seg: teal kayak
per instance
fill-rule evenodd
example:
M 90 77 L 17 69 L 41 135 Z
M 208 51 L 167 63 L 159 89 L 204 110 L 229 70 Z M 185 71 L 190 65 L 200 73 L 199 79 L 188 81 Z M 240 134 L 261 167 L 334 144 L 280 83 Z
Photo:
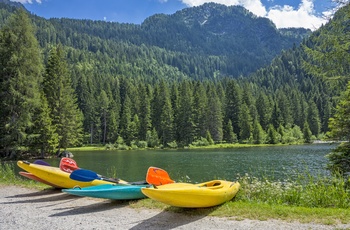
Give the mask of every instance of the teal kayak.
M 73 195 L 100 198 L 118 200 L 126 200 L 141 199 L 147 197 L 141 192 L 141 188 L 150 187 L 150 185 L 148 184 L 137 185 L 121 184 L 103 184 L 105 185 L 100 185 L 81 188 L 80 187 L 76 187 L 71 189 L 62 189 L 63 192 L 68 193 Z

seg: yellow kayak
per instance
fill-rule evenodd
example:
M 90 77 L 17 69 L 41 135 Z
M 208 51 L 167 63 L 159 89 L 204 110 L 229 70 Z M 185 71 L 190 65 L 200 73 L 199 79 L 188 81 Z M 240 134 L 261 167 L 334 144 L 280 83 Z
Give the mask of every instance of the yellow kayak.
M 74 180 L 70 178 L 70 173 L 65 172 L 60 169 L 61 168 L 55 167 L 42 165 L 30 163 L 26 161 L 18 161 L 17 164 L 19 167 L 39 178 L 50 183 L 51 184 L 55 187 L 64 188 L 73 188 L 77 186 L 82 187 L 86 187 L 105 184 L 115 184 L 115 183 L 103 180 L 98 179 L 94 179 L 90 181 L 82 181 Z
M 233 182 L 221 180 L 214 180 L 198 184 L 182 183 L 174 183 L 157 186 L 146 188 L 141 189 L 146 196 L 150 198 L 172 206 L 180 207 L 193 208 L 209 207 L 218 205 L 228 201 L 232 199 L 237 193 L 241 185 L 237 182 Z

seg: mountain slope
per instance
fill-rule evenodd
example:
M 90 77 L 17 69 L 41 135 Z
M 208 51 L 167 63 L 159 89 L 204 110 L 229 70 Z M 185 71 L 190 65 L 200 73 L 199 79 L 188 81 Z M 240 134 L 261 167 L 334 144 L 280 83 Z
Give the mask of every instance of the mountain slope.
M 209 3 L 198 7 L 186 8 L 171 15 L 157 14 L 146 19 L 141 25 L 114 23 L 101 21 L 62 19 L 52 19 L 48 20 L 38 17 L 34 17 L 34 22 L 38 28 L 37 37 L 43 47 L 59 43 L 82 52 L 86 51 L 98 56 L 102 54 L 118 62 L 124 60 L 123 65 L 129 63 L 136 64 L 143 77 L 153 77 L 146 73 L 167 72 L 169 71 L 152 71 L 148 69 L 149 63 L 145 65 L 140 62 L 140 56 L 144 59 L 149 57 L 154 64 L 155 68 L 165 69 L 172 69 L 194 79 L 212 79 L 218 76 L 245 76 L 270 63 L 273 58 L 283 50 L 291 48 L 295 44 L 299 44 L 311 31 L 303 29 L 278 30 L 270 20 L 257 17 L 242 7 L 234 6 L 229 7 L 219 4 Z M 110 68 L 110 73 L 130 75 L 125 72 L 116 71 Z

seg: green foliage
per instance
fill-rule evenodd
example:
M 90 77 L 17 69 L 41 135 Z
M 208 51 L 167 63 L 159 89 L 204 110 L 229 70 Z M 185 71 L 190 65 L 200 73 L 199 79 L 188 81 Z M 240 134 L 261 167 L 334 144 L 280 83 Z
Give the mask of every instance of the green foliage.
M 349 71 L 348 64 L 350 60 L 350 55 L 348 51 L 350 46 L 349 33 L 347 25 L 350 15 L 350 11 L 349 4 L 344 5 L 346 6 L 338 10 L 334 16 L 334 19 L 321 30 L 310 37 L 310 41 L 303 45 L 307 55 L 307 59 L 303 63 L 303 67 L 310 73 L 316 76 L 323 78 L 328 81 L 333 81 L 336 83 L 349 81 Z
M 336 110 L 334 115 L 330 120 L 329 124 L 330 130 L 329 135 L 335 138 L 349 141 L 350 139 L 350 116 L 349 118 L 350 110 L 350 83 L 349 81 L 347 88 L 347 89 L 343 94 L 341 98 L 341 99 L 337 105 Z
M 324 79 L 335 87 L 342 89 L 349 78 L 350 69 L 349 68 L 350 55 L 348 51 L 350 46 L 348 22 L 350 15 L 350 6 L 348 1 L 344 1 L 347 3 L 334 15 L 334 19 L 321 30 L 310 38 L 310 41 L 304 44 L 303 47 L 307 54 L 307 58 L 303 63 L 303 67 L 309 73 Z M 338 102 L 334 115 L 329 120 L 329 136 L 337 139 L 350 141 L 350 121 L 349 117 L 350 111 L 350 83 L 348 83 L 347 88 Z M 335 149 L 328 157 L 330 161 L 328 168 L 335 172 L 339 172 L 343 175 L 349 173 L 349 153 L 350 145 L 344 144 Z M 312 133 L 316 135 L 320 125 L 317 114 L 317 110 L 313 104 L 310 106 L 309 113 L 313 115 L 308 120 Z M 308 132 L 306 136 L 306 142 L 311 138 Z M 307 130 L 304 126 L 304 137 Z M 329 112 L 326 109 L 326 114 Z
M 206 134 L 206 139 L 209 144 L 209 145 L 213 145 L 214 144 L 214 140 L 213 140 L 209 131 L 207 131 Z
M 234 133 L 233 128 L 232 122 L 233 121 L 229 120 L 227 125 L 224 128 L 224 141 L 226 141 L 228 143 L 236 143 L 238 142 L 237 135 Z
M 160 15 L 148 18 L 142 25 L 96 22 L 83 20 L 31 18 L 38 29 L 36 34 L 47 64 L 42 86 L 48 103 L 49 110 L 36 99 L 29 99 L 36 104 L 22 123 L 16 122 L 23 129 L 13 127 L 11 136 L 7 131 L 10 115 L 6 114 L 7 106 L 0 106 L 1 118 L 0 137 L 3 143 L 17 144 L 13 149 L 24 145 L 43 152 L 52 151 L 58 134 L 60 148 L 80 144 L 83 133 L 85 143 L 98 144 L 115 143 L 121 136 L 125 142 L 119 145 L 125 150 L 132 145 L 139 147 L 139 140 L 145 140 L 150 148 L 173 146 L 184 147 L 206 138 L 210 144 L 224 142 L 269 143 L 273 144 L 301 142 L 301 129 L 307 121 L 312 133 L 308 140 L 328 131 L 327 124 L 340 89 L 332 88 L 321 79 L 309 75 L 301 67 L 306 52 L 297 45 L 308 32 L 300 30 L 278 30 L 267 21 L 256 18 L 240 7 L 226 7 L 215 4 L 206 4 L 200 7 L 181 11 L 172 16 Z M 14 65 L 5 62 L 8 47 L 15 48 L 11 35 L 8 41 L 9 46 L 2 46 L 1 71 L 10 70 Z M 213 13 L 203 25 L 198 24 L 198 19 L 203 19 L 205 11 Z M 238 28 L 233 19 L 242 21 L 248 30 Z M 8 82 L 1 81 L 1 94 L 6 93 Z M 308 48 L 318 44 L 313 39 L 304 41 Z M 276 56 L 282 48 L 293 47 Z M 32 53 L 33 59 L 40 59 L 39 48 L 38 55 Z M 12 98 L 5 96 L 3 105 Z M 16 134 L 21 140 L 10 139 Z M 333 30 L 331 25 L 321 29 Z M 253 72 L 260 69 L 249 76 L 240 75 Z M 49 143 L 44 146 L 39 140 Z M 259 68 L 263 62 L 265 67 Z
M 304 124 L 303 132 L 304 142 L 307 143 L 311 143 L 312 132 L 311 131 L 308 123 L 306 121 Z
M 147 142 L 145 141 L 138 141 L 137 144 L 138 147 L 142 149 L 148 148 L 147 147 Z
M 16 177 L 14 173 L 14 169 L 13 164 L 4 163 L 0 163 L 0 181 L 6 183 L 11 183 L 15 181 L 16 181 Z
M 56 131 L 56 126 L 52 124 L 54 123 L 50 115 L 50 110 L 48 105 L 47 100 L 43 93 L 41 95 L 41 100 L 42 106 L 35 111 L 34 118 L 35 122 L 33 128 L 33 134 L 29 136 L 31 141 L 27 144 L 35 153 L 39 148 L 41 155 L 41 157 L 44 158 L 45 154 L 54 154 L 55 150 L 58 145 L 58 135 Z
M 255 144 L 261 144 L 265 143 L 266 135 L 266 134 L 262 128 L 262 127 L 259 122 L 255 118 L 253 125 L 252 137 L 254 145 Z
M 158 135 L 155 129 L 155 128 L 151 131 L 147 131 L 146 138 L 147 144 L 148 142 L 148 147 L 149 147 L 153 148 L 158 146 L 159 144 L 159 140 Z
M 279 134 L 276 131 L 272 124 L 270 124 L 267 131 L 267 143 L 272 144 L 277 144 L 278 142 L 278 138 Z
M 70 146 L 75 146 L 80 145 L 82 133 L 82 125 L 83 115 L 77 105 L 77 101 L 74 89 L 72 88 L 71 79 L 68 74 L 68 68 L 65 61 L 62 48 L 59 45 L 51 50 L 43 81 L 43 89 L 48 102 L 51 113 L 50 116 L 54 125 L 56 126 L 59 139 L 59 149 L 64 148 L 65 149 Z
M 176 149 L 178 146 L 178 145 L 176 141 L 172 141 L 174 142 L 167 143 L 167 147 L 168 145 L 171 149 L 172 148 Z
M 21 9 L 10 17 L 6 25 L 1 28 L 0 35 L 0 93 L 1 97 L 0 106 L 0 151 L 5 155 L 11 157 L 15 157 L 16 152 L 22 146 L 30 142 L 27 137 L 32 134 L 32 128 L 34 124 L 34 113 L 40 106 L 40 94 L 39 87 L 41 80 L 43 66 L 38 43 L 34 35 L 34 30 L 27 13 Z
M 271 204 L 278 204 L 292 206 L 298 206 L 314 208 L 320 207 L 325 208 L 350 208 L 350 195 L 347 181 L 343 178 L 338 176 L 330 177 L 320 177 L 322 176 L 315 177 L 306 173 L 305 175 L 300 174 L 297 180 L 292 182 L 291 180 L 272 182 L 274 181 L 267 178 L 259 179 L 255 177 L 251 177 L 247 175 L 242 177 L 238 180 L 241 184 L 241 189 L 237 198 L 238 200 L 262 203 Z
M 206 138 L 202 137 L 200 139 L 191 143 L 191 146 L 209 146 L 210 144 L 208 140 Z
M 326 156 L 329 160 L 329 164 L 328 162 L 327 168 L 334 174 L 340 173 L 340 174 L 349 178 L 350 172 L 350 144 L 348 143 L 343 143 L 336 148 L 330 153 Z

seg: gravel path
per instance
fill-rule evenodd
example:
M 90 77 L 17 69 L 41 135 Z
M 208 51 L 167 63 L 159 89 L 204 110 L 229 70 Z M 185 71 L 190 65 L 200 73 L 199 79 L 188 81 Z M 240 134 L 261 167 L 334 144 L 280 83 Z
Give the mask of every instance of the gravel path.
M 315 224 L 309 224 L 291 223 L 274 220 L 265 221 L 251 220 L 247 220 L 237 221 L 207 216 L 190 216 L 183 214 L 161 211 L 145 209 L 135 209 L 128 207 L 127 202 L 105 200 L 101 199 L 83 198 L 70 195 L 63 193 L 58 190 L 41 190 L 41 191 L 13 186 L 0 186 L 0 230 L 5 229 L 33 229 L 37 230 L 44 229 L 117 229 L 192 229 L 196 229 L 200 230 L 207 229 L 264 229 L 269 230 L 284 229 L 337 229 L 346 228 L 350 229 L 350 225 L 334 226 L 327 226 Z

